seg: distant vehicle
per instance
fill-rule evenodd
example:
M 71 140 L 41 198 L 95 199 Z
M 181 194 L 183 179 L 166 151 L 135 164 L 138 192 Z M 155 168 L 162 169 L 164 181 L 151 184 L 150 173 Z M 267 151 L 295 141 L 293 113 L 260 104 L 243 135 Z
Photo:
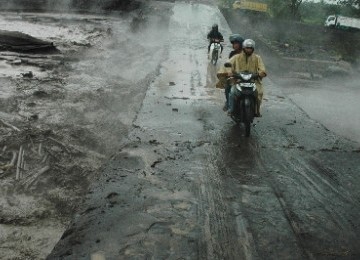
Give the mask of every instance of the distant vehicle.
M 327 17 L 324 24 L 326 27 L 342 29 L 343 30 L 360 30 L 360 19 L 358 18 L 354 18 L 337 15 L 331 15 Z
M 263 3 L 250 1 L 244 0 L 238 0 L 233 3 L 233 9 L 247 10 L 259 12 L 268 12 L 268 8 L 267 4 Z

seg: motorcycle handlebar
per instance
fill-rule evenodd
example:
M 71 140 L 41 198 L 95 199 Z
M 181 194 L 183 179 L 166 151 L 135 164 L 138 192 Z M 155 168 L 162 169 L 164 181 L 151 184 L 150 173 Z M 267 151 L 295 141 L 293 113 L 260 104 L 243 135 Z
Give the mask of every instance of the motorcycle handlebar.
M 211 41 L 215 41 L 224 42 L 224 39 L 220 39 L 212 38 Z
M 256 74 L 253 74 L 252 79 L 256 79 L 255 80 L 260 78 L 259 74 L 258 73 L 254 73 Z
M 228 72 L 224 72 L 220 73 L 217 73 L 218 78 L 219 76 L 222 77 L 226 77 L 230 80 L 231 79 L 242 79 L 242 77 L 237 73 L 233 73 L 230 77 Z M 255 73 L 257 74 L 253 74 L 251 78 L 255 80 L 260 79 L 260 78 L 259 74 Z

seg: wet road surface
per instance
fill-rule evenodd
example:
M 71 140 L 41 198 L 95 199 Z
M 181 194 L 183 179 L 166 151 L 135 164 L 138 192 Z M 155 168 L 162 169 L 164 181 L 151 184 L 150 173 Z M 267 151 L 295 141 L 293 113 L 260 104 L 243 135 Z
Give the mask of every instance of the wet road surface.
M 329 131 L 306 114 L 283 93 L 271 76 L 265 81 L 266 97 L 263 108 L 263 118 L 255 121 L 250 138 L 245 138 L 243 129 L 232 122 L 221 109 L 224 97 L 222 91 L 214 88 L 213 83 L 215 68 L 208 64 L 206 57 L 206 33 L 212 23 L 218 22 L 227 36 L 230 32 L 218 10 L 204 5 L 178 4 L 174 6 L 169 28 L 171 34 L 168 52 L 168 59 L 161 64 L 160 72 L 149 87 L 140 112 L 134 122 L 127 145 L 120 150 L 104 168 L 92 188 L 85 202 L 83 211 L 78 214 L 48 259 L 88 259 L 90 255 L 97 252 L 109 259 L 353 259 L 360 257 L 359 238 L 360 193 L 358 188 L 360 183 L 359 149 L 356 145 Z
M 312 118 L 320 122 L 330 130 L 344 137 L 357 142 L 360 143 L 360 118 L 358 100 L 359 95 L 360 97 L 359 79 L 353 79 L 349 78 L 329 79 L 324 82 L 307 83 L 306 87 L 294 88 L 290 91 L 289 96 L 295 102 L 304 109 L 305 112 Z

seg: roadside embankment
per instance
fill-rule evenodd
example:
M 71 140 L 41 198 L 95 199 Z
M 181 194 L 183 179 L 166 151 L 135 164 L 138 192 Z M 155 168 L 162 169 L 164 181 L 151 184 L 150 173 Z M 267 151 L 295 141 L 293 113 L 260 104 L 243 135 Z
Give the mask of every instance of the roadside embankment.
M 325 76 L 333 74 L 340 75 L 348 75 L 358 70 L 360 62 L 360 52 L 356 45 L 360 40 L 360 33 L 348 32 L 325 28 L 321 26 L 314 26 L 286 20 L 277 20 L 267 17 L 255 16 L 228 9 L 220 9 L 233 31 L 242 34 L 246 38 L 254 38 L 259 46 L 258 50 L 264 55 L 272 56 L 270 63 L 272 69 L 277 72 L 300 72 Z

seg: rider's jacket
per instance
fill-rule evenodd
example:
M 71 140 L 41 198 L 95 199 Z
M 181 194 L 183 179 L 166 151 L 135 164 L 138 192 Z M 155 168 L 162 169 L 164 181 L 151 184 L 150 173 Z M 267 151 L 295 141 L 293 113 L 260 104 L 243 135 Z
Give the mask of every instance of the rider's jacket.
M 212 30 L 208 33 L 207 38 L 207 39 L 211 40 L 214 39 L 218 39 L 223 40 L 223 36 L 220 32 L 215 30 Z
M 252 73 L 256 73 L 258 74 L 263 71 L 266 75 L 266 72 L 264 64 L 260 56 L 254 53 L 252 55 L 248 56 L 243 52 L 241 53 L 233 56 L 229 61 L 232 65 L 232 71 L 237 73 L 241 71 L 248 71 Z M 257 86 L 262 86 L 261 79 L 258 79 L 257 78 L 256 83 Z

